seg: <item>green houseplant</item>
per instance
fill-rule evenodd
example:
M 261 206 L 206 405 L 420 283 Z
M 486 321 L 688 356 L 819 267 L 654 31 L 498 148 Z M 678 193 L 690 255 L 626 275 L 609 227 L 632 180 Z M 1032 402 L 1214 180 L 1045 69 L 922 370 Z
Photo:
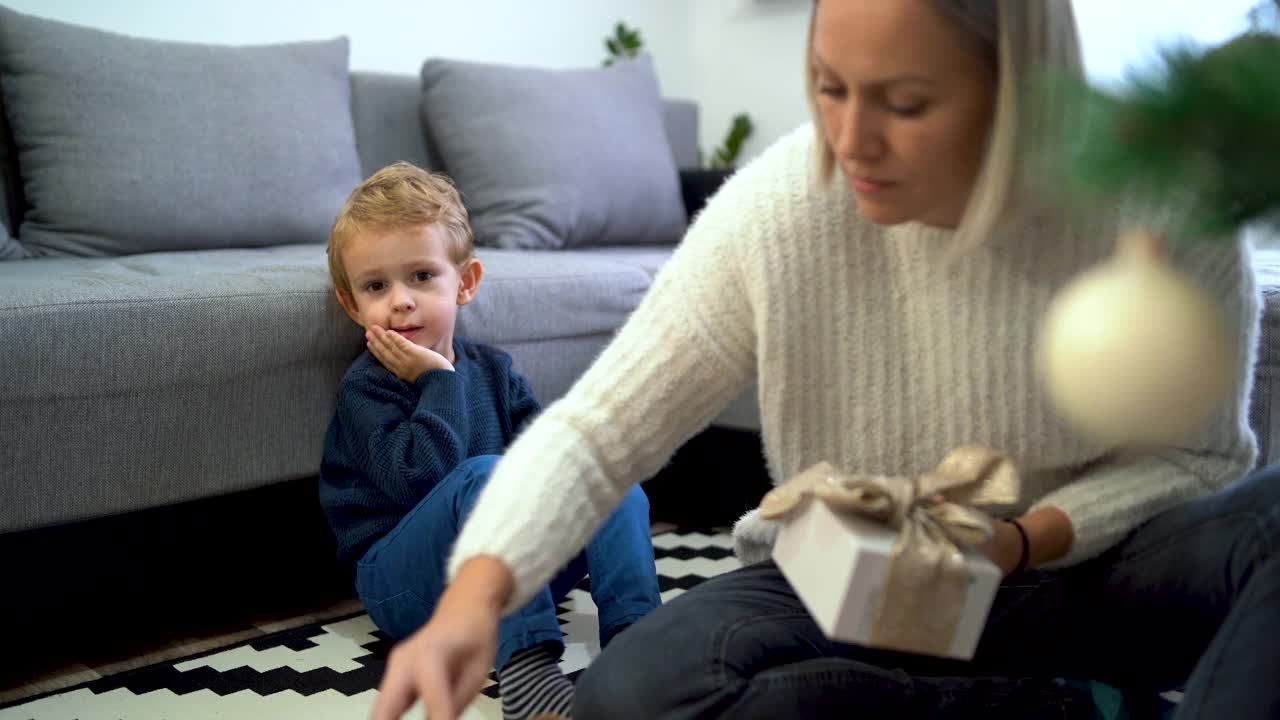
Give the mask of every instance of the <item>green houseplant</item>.
M 643 41 L 638 30 L 629 28 L 621 21 L 615 26 L 614 35 L 605 37 L 605 46 L 608 54 L 603 62 L 603 66 L 610 66 L 619 60 L 631 59 L 636 57 L 643 46 Z
M 754 125 L 749 115 L 745 113 L 741 113 L 734 116 L 729 129 L 721 146 L 717 147 L 713 153 L 710 165 L 712 169 L 726 169 L 735 167 L 743 146 L 754 132 Z

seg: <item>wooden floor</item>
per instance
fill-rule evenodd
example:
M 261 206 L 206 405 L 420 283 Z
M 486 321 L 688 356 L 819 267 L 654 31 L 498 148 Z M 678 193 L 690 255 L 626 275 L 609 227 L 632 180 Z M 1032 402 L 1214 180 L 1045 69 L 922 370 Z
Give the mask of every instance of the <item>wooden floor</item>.
M 314 479 L 246 493 L 61 527 L 0 535 L 0 553 L 6 578 L 14 578 L 0 594 L 0 645 L 0 703 L 40 694 L 175 657 L 186 656 L 272 632 L 359 610 L 349 574 L 336 568 L 333 540 L 317 503 Z
M 312 602 L 300 597 L 272 613 L 224 618 L 213 617 L 170 625 L 170 629 L 158 631 L 140 628 L 133 641 L 121 643 L 85 636 L 83 642 L 51 657 L 45 657 L 43 663 L 28 666 L 0 679 L 0 704 L 64 689 L 119 673 L 212 650 L 273 633 L 352 614 L 363 609 L 360 601 L 354 595 L 340 598 L 323 598 Z M 675 528 L 672 523 L 656 522 L 651 529 L 655 534 Z
M 0 688 L 0 704 L 59 690 L 164 661 L 169 661 L 205 652 L 276 632 L 352 614 L 362 609 L 359 600 L 354 597 L 333 602 L 308 612 L 282 617 L 265 617 L 225 623 L 236 627 L 220 632 L 205 631 L 204 635 L 158 638 L 136 646 L 84 647 L 85 661 L 68 660 L 61 663 L 55 661 L 5 679 Z

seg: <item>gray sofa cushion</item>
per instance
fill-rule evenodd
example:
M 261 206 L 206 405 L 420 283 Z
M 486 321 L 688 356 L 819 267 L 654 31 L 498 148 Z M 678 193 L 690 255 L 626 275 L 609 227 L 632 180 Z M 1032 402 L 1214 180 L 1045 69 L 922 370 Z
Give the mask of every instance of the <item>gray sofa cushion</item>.
M 140 39 L 29 16 L 0 7 L 0 81 L 19 155 L 27 207 L 18 238 L 30 252 L 42 255 L 115 255 L 173 249 L 214 248 L 325 241 L 335 213 L 360 177 L 350 110 L 347 39 L 254 47 L 213 46 Z
M 17 165 L 17 153 L 4 109 L 2 93 L 0 93 L 0 261 L 15 259 L 25 255 L 25 251 L 15 238 L 16 232 L 22 213 L 22 199 L 20 181 Z
M 0 389 L 0 465 L 13 471 L 0 473 L 0 533 L 200 498 L 316 474 L 337 381 L 363 345 L 361 332 L 338 307 L 328 280 L 324 246 L 309 244 L 252 249 L 156 253 L 114 258 L 46 258 L 0 264 Z M 480 250 L 487 271 L 478 298 L 459 315 L 459 333 L 509 350 L 544 402 L 555 401 L 582 372 L 637 305 L 649 284 L 648 274 L 638 268 L 577 252 L 571 259 L 540 251 Z
M 9 235 L 6 228 L 0 227 L 0 261 L 19 259 L 25 256 L 25 252 L 21 245 Z
M 535 392 L 544 405 L 560 398 L 586 369 L 638 305 L 651 282 L 647 273 L 635 266 L 597 255 L 595 251 L 559 252 L 481 248 L 476 253 L 486 268 L 479 294 L 458 316 L 458 332 L 463 336 L 503 348 L 514 356 L 516 367 L 530 379 Z
M 315 473 L 337 381 L 362 343 L 326 285 L 324 246 L 312 244 L 256 249 L 161 253 L 114 258 L 45 258 L 0 264 L 0 364 L 8 370 L 0 377 L 0 462 L 17 472 L 0 473 L 0 532 L 203 498 Z
M 484 275 L 478 295 L 459 315 L 458 333 L 471 339 L 500 346 L 536 340 L 614 333 L 635 308 L 651 283 L 651 278 L 641 267 L 599 256 L 596 252 L 555 253 L 489 248 L 479 248 L 476 255 L 484 265 Z
M 446 171 L 454 177 L 468 205 L 477 241 L 493 247 L 554 249 L 603 244 L 672 244 L 679 240 L 687 223 L 672 149 L 666 133 L 663 106 L 651 60 L 645 57 L 598 70 L 542 70 L 433 59 L 423 64 L 423 112 L 433 145 L 440 152 Z
M 438 154 L 429 144 L 421 110 L 423 93 L 420 78 L 408 75 L 362 71 L 351 71 L 352 111 L 357 143 L 363 176 L 367 177 L 386 165 L 403 160 L 425 168 L 444 168 Z M 663 116 L 666 133 L 677 169 L 694 168 L 699 166 L 698 131 L 699 116 L 697 105 L 691 101 L 668 99 L 663 101 Z
M 638 246 L 634 247 L 622 246 L 592 248 L 589 252 L 596 258 L 605 259 L 643 269 L 652 279 L 657 273 L 673 255 L 675 248 L 670 246 Z

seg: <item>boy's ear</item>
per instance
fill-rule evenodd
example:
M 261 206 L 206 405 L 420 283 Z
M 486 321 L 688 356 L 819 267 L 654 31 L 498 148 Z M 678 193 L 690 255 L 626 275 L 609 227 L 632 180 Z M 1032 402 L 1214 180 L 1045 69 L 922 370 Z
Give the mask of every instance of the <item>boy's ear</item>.
M 459 268 L 461 280 L 456 302 L 459 306 L 466 305 L 474 299 L 483 274 L 483 267 L 480 261 L 474 257 L 469 259 Z
M 359 317 L 354 299 L 347 293 L 340 289 L 335 288 L 335 294 L 339 303 L 352 320 L 363 327 L 363 324 Z

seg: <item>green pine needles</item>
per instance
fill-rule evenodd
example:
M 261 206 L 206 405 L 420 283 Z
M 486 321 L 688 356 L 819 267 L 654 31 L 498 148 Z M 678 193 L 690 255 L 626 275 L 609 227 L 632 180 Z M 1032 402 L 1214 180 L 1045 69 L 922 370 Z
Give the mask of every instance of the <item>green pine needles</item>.
M 1079 83 L 1055 83 L 1056 89 L 1070 93 L 1068 116 L 1058 146 L 1066 149 L 1063 167 L 1070 194 L 1087 199 L 1113 198 L 1119 193 L 1133 193 L 1150 202 L 1181 207 L 1188 212 L 1187 234 L 1197 237 L 1226 237 L 1243 225 L 1262 220 L 1280 224 L 1280 36 L 1255 30 L 1207 52 L 1183 45 L 1166 47 L 1153 68 L 1131 74 L 1124 89 L 1114 94 Z

